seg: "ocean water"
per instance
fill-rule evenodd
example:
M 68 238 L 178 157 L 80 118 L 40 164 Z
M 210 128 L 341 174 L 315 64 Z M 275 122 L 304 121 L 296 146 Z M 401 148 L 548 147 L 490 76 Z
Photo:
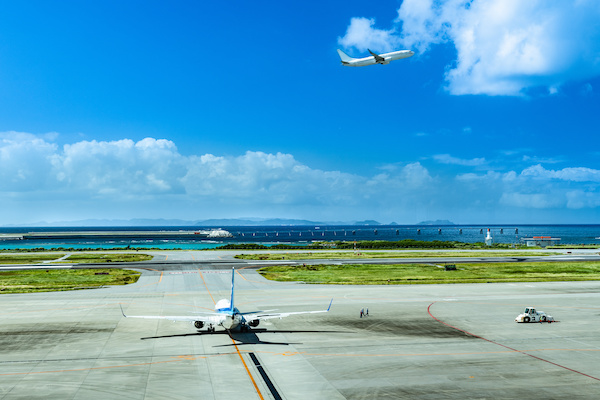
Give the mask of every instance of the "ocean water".
M 162 238 L 141 236 L 134 239 L 117 237 L 119 231 L 140 231 L 144 232 L 161 231 L 175 232 L 180 231 L 192 231 L 211 228 L 189 227 L 121 227 L 109 228 L 105 227 L 93 228 L 89 227 L 79 228 L 0 228 L 0 234 L 20 234 L 32 232 L 75 232 L 94 231 L 115 232 L 114 236 L 109 235 L 103 238 L 67 239 L 0 240 L 0 249 L 31 248 L 124 248 L 129 247 L 171 249 L 211 249 L 230 243 L 257 243 L 266 245 L 285 244 L 297 244 L 304 245 L 317 241 L 389 240 L 393 241 L 407 239 L 431 241 L 435 240 L 464 242 L 468 243 L 483 242 L 489 228 L 495 243 L 518 243 L 524 238 L 536 236 L 549 236 L 560 239 L 561 244 L 600 244 L 600 225 L 452 225 L 430 226 L 404 225 L 349 225 L 347 226 L 266 226 L 222 227 L 233 234 L 233 238 L 211 239 L 194 236 L 182 238 Z

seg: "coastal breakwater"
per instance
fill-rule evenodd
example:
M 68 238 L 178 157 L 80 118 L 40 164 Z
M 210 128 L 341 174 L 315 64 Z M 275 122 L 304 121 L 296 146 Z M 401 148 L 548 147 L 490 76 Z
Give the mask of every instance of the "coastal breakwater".
M 64 231 L 42 232 L 32 232 L 20 234 L 0 234 L 0 240 L 84 240 L 101 240 L 109 238 L 116 239 L 148 240 L 157 239 L 183 239 L 188 240 L 213 238 L 211 239 L 227 238 L 234 237 L 231 233 L 222 229 L 212 229 L 208 230 L 196 230 L 192 231 L 186 230 L 175 231 L 171 230 L 159 231 L 120 231 L 116 230 L 108 231 Z

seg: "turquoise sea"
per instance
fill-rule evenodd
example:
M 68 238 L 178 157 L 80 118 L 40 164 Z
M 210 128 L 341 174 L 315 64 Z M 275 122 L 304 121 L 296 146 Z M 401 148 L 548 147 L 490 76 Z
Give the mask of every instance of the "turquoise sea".
M 222 227 L 234 236 L 230 238 L 210 239 L 192 236 L 177 238 L 163 238 L 152 236 L 149 232 L 166 231 L 175 233 L 179 231 L 195 231 L 199 229 L 212 229 L 208 227 L 114 227 L 8 228 L 0 228 L 0 234 L 18 235 L 33 232 L 69 232 L 73 233 L 95 231 L 109 232 L 114 233 L 98 239 L 88 238 L 10 240 L 0 240 L 0 249 L 31 248 L 124 248 L 129 247 L 171 249 L 211 249 L 230 243 L 258 243 L 268 245 L 283 244 L 306 244 L 316 241 L 393 240 L 411 239 L 431 241 L 436 240 L 469 242 L 484 242 L 488 227 L 495 243 L 518 243 L 524 238 L 536 236 L 549 236 L 560 239 L 561 244 L 600 244 L 600 225 L 441 225 L 437 226 L 399 225 L 344 225 L 340 226 L 245 226 Z M 118 233 L 124 231 L 139 231 L 143 233 L 135 238 L 119 238 Z

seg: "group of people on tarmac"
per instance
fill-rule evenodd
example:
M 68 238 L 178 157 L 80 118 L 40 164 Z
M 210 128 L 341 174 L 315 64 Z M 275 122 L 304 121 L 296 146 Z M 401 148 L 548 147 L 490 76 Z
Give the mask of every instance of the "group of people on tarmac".
M 362 308 L 360 312 L 360 318 L 361 318 L 365 317 L 369 315 L 369 311 L 367 307 L 365 312 L 365 308 Z

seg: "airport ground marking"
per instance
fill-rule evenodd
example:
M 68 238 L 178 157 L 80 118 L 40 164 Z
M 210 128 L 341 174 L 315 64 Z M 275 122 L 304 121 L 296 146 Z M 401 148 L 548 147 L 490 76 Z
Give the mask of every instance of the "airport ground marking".
M 245 280 L 249 282 L 257 283 L 265 285 L 276 285 L 285 282 L 270 281 L 266 280 L 262 281 L 258 281 L 246 278 L 239 272 L 240 270 L 249 269 L 256 269 L 256 265 L 251 265 L 253 266 L 246 266 L 238 268 L 236 270 L 241 277 Z
M 199 268 L 198 272 L 200 276 L 206 290 L 210 297 L 213 302 L 213 304 L 217 304 L 216 303 L 210 291 L 209 290 L 207 285 L 203 277 L 203 274 L 201 270 Z
M 595 380 L 600 382 L 600 378 L 595 377 L 576 370 L 548 360 L 542 358 L 529 353 L 525 351 L 516 349 L 494 341 L 472 333 L 449 324 L 435 317 L 431 312 L 431 307 L 438 302 L 433 302 L 428 306 L 427 311 L 431 318 L 440 323 L 451 328 L 464 333 L 473 337 L 481 339 L 495 345 L 503 347 L 508 349 L 547 363 L 558 367 L 581 375 Z
M 260 399 L 265 400 L 261 392 L 244 359 L 234 339 L 229 334 L 229 336 L 244 367 Z M 214 304 L 216 303 L 203 277 L 201 270 L 198 270 L 199 273 L 206 290 Z
M 193 361 L 215 357 L 227 356 L 232 355 L 237 353 L 245 364 L 241 354 L 249 354 L 249 351 L 241 351 L 236 345 L 236 352 L 229 352 L 206 355 L 198 355 L 188 354 L 173 356 L 166 360 L 160 361 L 154 361 L 130 364 L 123 364 L 99 367 L 79 368 L 55 370 L 37 371 L 4 373 L 0 373 L 0 376 L 9 376 L 32 375 L 72 372 L 77 372 L 135 367 L 162 364 L 166 364 L 178 362 Z M 265 353 L 287 357 L 292 356 L 326 356 L 349 357 L 402 357 L 458 355 L 487 354 L 494 354 L 521 353 L 524 351 L 513 350 L 508 351 L 484 352 L 439 353 L 398 354 L 346 354 L 328 353 L 288 352 L 281 353 L 277 352 L 259 351 L 255 353 Z M 26 364 L 32 362 L 64 362 L 69 360 L 56 359 L 58 360 L 31 360 L 0 362 L 0 364 Z M 569 351 L 600 351 L 600 350 L 580 349 L 537 349 L 528 351 L 542 351 L 553 350 L 560 351 L 564 350 Z M 264 399 L 261 394 L 261 399 Z
M 164 271 L 160 271 L 152 268 L 145 268 L 143 269 L 155 271 L 158 272 L 160 272 L 160 276 L 158 281 L 156 282 L 143 285 L 139 286 L 140 287 L 144 287 L 153 285 L 157 285 L 157 284 L 161 283 L 163 277 Z
M 36 375 L 41 374 L 63 373 L 68 372 L 79 372 L 97 370 L 101 370 L 123 368 L 161 364 L 165 364 L 186 361 L 194 361 L 202 359 L 206 359 L 212 357 L 216 357 L 232 355 L 234 353 L 229 352 L 225 353 L 215 354 L 202 356 L 194 355 L 185 355 L 171 356 L 170 359 L 161 361 L 154 361 L 131 364 L 124 364 L 109 366 L 98 367 L 80 368 L 58 370 L 36 371 L 22 372 L 4 373 L 0 373 L 0 376 Z M 38 362 L 43 362 L 46 360 L 35 360 Z M 52 361 L 65 361 L 63 360 L 49 360 Z M 29 361 L 24 361 L 20 363 L 25 363 Z
M 359 353 L 313 353 L 300 351 L 279 353 L 280 352 L 255 351 L 255 353 L 265 353 L 287 357 L 294 356 L 316 356 L 339 357 L 392 357 L 419 357 L 442 356 L 478 355 L 500 354 L 521 353 L 525 352 L 548 351 L 565 351 L 588 352 L 600 352 L 600 349 L 580 349 L 544 348 L 542 349 L 516 350 L 487 351 L 469 352 L 454 352 L 432 353 L 383 353 L 379 354 Z
M 235 271 L 238 275 L 239 276 L 243 279 L 247 281 L 247 279 L 239 272 L 239 268 L 238 270 L 235 270 Z
M 113 303 L 108 303 L 97 305 L 90 305 L 80 306 L 66 307 L 50 308 L 31 310 L 27 310 L 15 312 L 1 312 L 0 315 L 9 315 L 29 313 L 45 312 L 50 311 L 66 310 L 87 309 L 91 309 L 104 307 L 117 304 L 124 304 L 120 302 L 111 302 Z

